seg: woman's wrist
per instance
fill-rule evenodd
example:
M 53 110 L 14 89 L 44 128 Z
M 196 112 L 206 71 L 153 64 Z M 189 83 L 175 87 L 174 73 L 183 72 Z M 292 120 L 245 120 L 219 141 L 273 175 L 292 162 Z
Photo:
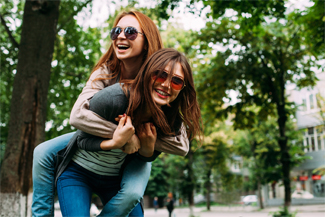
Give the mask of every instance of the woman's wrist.
M 114 139 L 109 139 L 107 140 L 103 140 L 100 145 L 100 147 L 101 149 L 106 151 L 108 150 L 117 149 L 119 148 L 118 145 Z
M 139 150 L 139 154 L 143 156 L 144 157 L 152 157 L 154 153 L 154 149 L 152 150 L 145 150 L 141 148 Z

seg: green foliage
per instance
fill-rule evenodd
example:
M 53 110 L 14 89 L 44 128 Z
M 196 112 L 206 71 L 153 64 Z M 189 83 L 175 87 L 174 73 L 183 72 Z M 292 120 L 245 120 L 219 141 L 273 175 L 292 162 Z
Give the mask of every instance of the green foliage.
M 268 114 L 274 114 L 274 109 L 276 105 L 286 103 L 283 97 L 285 84 L 291 83 L 295 83 L 300 87 L 314 85 L 317 79 L 314 72 L 310 68 L 316 63 L 310 59 L 305 57 L 309 55 L 309 49 L 300 45 L 304 42 L 297 32 L 295 25 L 291 23 L 284 25 L 279 22 L 276 22 L 256 27 L 249 32 L 244 32 L 237 28 L 238 23 L 230 20 L 224 17 L 219 25 L 213 22 L 207 24 L 206 28 L 202 30 L 198 37 L 201 42 L 201 49 L 205 49 L 209 43 L 226 46 L 227 50 L 224 52 L 218 52 L 216 56 L 205 66 L 201 72 L 200 79 L 198 86 L 198 91 L 200 99 L 209 114 L 213 115 L 217 118 L 224 117 L 226 112 L 235 113 L 235 128 L 241 128 L 250 127 L 255 117 L 253 113 L 248 109 L 253 105 L 263 106 L 258 116 L 265 119 Z M 219 110 L 225 98 L 229 100 L 228 91 L 233 90 L 238 93 L 237 98 L 237 103 L 233 105 L 229 105 L 227 109 Z M 294 34 L 294 38 L 289 37 Z
M 241 25 L 244 29 L 249 30 L 250 28 L 258 25 L 265 20 L 265 17 L 270 16 L 280 18 L 284 17 L 285 8 L 284 6 L 285 0 L 271 1 L 258 0 L 252 1 L 248 0 L 236 1 L 212 1 L 204 0 L 203 2 L 206 7 L 208 6 L 211 7 L 211 14 L 214 19 L 224 16 L 227 10 L 231 9 L 235 11 L 238 17 L 242 18 Z
M 77 24 L 76 20 L 71 18 L 84 6 L 85 2 L 62 1 L 60 7 L 60 16 L 58 26 L 58 33 L 55 44 L 55 49 L 52 64 L 52 71 L 48 96 L 47 120 L 50 121 L 51 127 L 47 128 L 47 139 L 53 138 L 68 132 L 74 130 L 68 123 L 72 107 L 89 77 L 94 66 L 101 56 L 99 39 L 101 39 L 101 31 L 96 28 L 89 28 L 85 30 Z
M 313 0 L 314 5 L 310 7 L 303 11 L 297 11 L 289 15 L 293 17 L 289 19 L 291 19 L 298 23 L 302 31 L 301 34 L 305 38 L 306 42 L 306 46 L 308 46 L 311 48 L 311 52 L 320 59 L 324 58 L 325 40 L 325 17 L 324 13 L 325 9 L 324 0 Z
M 264 184 L 279 180 L 283 177 L 282 173 L 280 160 L 281 152 L 278 143 L 278 130 L 276 118 L 269 117 L 266 121 L 260 121 L 251 128 L 246 130 L 236 132 L 236 135 L 234 139 L 234 148 L 236 153 L 244 158 L 245 165 L 243 165 L 251 170 L 252 177 L 250 177 L 251 181 L 256 182 L 256 176 L 262 184 Z M 293 123 L 289 122 L 287 124 L 288 147 L 290 156 L 290 168 L 294 167 L 303 162 L 306 158 L 304 156 L 303 147 L 298 145 L 302 139 L 301 132 L 295 129 Z M 246 190 L 256 190 L 257 186 L 255 182 L 255 185 L 245 186 Z
M 17 6 L 13 1 L 8 1 L 4 4 L 1 4 L 0 13 L 1 17 L 5 22 L 7 27 L 10 32 L 9 35 L 6 30 L 3 23 L 0 26 L 0 43 L 1 47 L 0 64 L 1 68 L 0 79 L 0 118 L 0 158 L 2 162 L 6 142 L 8 134 L 8 128 L 10 109 L 10 105 L 13 83 L 14 78 L 16 71 L 17 62 L 18 56 L 18 47 L 16 46 L 16 42 L 19 45 L 20 40 L 21 24 L 24 2 L 18 2 Z
M 225 173 L 216 175 L 214 180 L 217 185 L 217 191 L 220 202 L 221 201 L 225 204 L 231 204 L 238 201 L 240 197 L 240 193 L 243 185 L 243 180 L 241 175 L 240 174 L 236 174 L 230 171 L 228 171 Z
M 170 190 L 168 184 L 168 178 L 169 174 L 166 170 L 164 162 L 165 155 L 161 154 L 153 163 L 152 161 L 152 168 L 151 173 L 148 184 L 146 189 L 145 194 L 151 196 L 152 198 L 156 196 L 159 197 L 166 197 L 166 196 Z

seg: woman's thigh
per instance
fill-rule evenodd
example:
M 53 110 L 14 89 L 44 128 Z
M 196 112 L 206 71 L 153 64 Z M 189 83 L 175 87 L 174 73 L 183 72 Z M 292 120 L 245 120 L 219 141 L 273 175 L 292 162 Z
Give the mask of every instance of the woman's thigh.
M 70 164 L 67 168 L 62 174 L 59 178 L 57 182 L 57 188 L 59 200 L 61 211 L 63 216 L 90 216 L 90 207 L 92 194 L 92 190 L 88 183 L 89 183 L 88 175 L 84 173 L 84 171 L 79 168 L 74 166 L 74 164 Z
M 92 185 L 92 187 L 94 191 L 99 197 L 104 205 L 106 204 L 117 194 L 120 189 L 120 185 L 121 181 L 120 177 L 98 176 L 96 182 L 95 180 L 91 183 L 96 183 L 96 185 Z

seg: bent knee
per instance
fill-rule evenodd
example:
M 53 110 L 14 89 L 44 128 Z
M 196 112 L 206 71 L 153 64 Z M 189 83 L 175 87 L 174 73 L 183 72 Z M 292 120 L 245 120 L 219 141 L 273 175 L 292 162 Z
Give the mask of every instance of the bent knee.
M 51 166 L 54 162 L 54 157 L 56 153 L 52 153 L 48 148 L 45 143 L 41 143 L 34 149 L 33 156 L 33 167 L 38 166 Z
M 128 199 L 128 203 L 135 203 L 133 204 L 140 202 L 140 201 L 143 197 L 143 194 L 141 192 L 133 191 L 132 192 L 128 192 L 128 194 L 126 196 L 127 201 Z

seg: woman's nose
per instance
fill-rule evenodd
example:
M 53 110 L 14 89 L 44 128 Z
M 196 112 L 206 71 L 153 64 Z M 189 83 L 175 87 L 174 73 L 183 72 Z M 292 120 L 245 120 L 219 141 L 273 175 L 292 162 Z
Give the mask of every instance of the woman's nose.
M 124 32 L 124 28 L 118 36 L 118 38 L 121 38 L 126 39 Z
M 161 82 L 161 85 L 168 88 L 169 90 L 170 86 L 170 79 L 166 79 L 162 84 Z

